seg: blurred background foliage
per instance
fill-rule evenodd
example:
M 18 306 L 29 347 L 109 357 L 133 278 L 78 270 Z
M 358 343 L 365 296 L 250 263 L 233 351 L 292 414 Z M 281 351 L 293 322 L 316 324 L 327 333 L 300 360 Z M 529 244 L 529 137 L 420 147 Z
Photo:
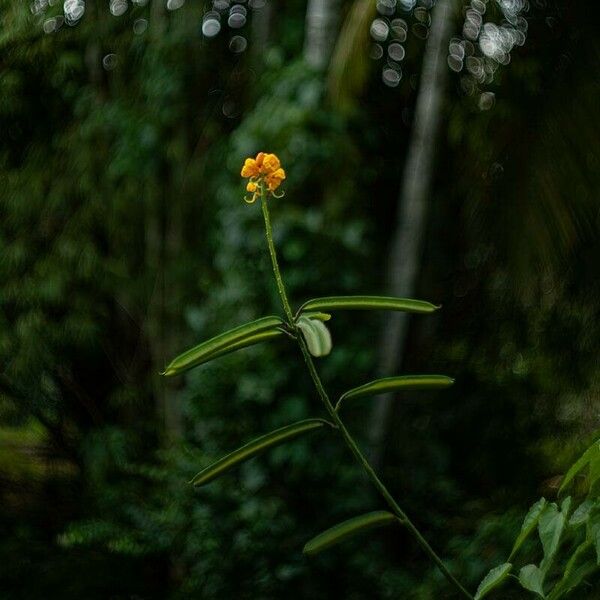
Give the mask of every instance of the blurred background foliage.
M 172 384 L 157 376 L 167 360 L 196 341 L 278 309 L 258 209 L 245 205 L 238 172 L 243 158 L 263 149 L 279 154 L 288 174 L 285 199 L 273 201 L 276 241 L 294 302 L 320 295 L 385 292 L 390 246 L 403 198 L 398 199 L 411 138 L 432 3 L 426 1 L 250 2 L 242 23 L 228 18 L 231 2 L 37 0 L 30 5 L 0 0 L 0 253 L 0 499 L 0 590 L 3 598 L 451 598 L 453 594 L 405 533 L 380 532 L 309 561 L 300 554 L 303 543 L 322 529 L 357 512 L 376 509 L 380 503 L 339 442 L 324 432 L 279 448 L 208 487 L 193 491 L 186 483 L 205 464 L 257 434 L 322 411 L 296 352 L 285 340 L 225 357 Z M 407 396 L 394 403 L 380 451 L 383 477 L 457 575 L 473 588 L 489 568 L 506 559 L 527 507 L 542 494 L 553 499 L 559 477 L 599 428 L 599 152 L 597 6 L 556 0 L 521 2 L 528 37 L 486 81 L 473 82 L 442 53 L 445 77 L 426 222 L 413 294 L 445 306 L 435 317 L 411 319 L 399 371 L 448 373 L 458 381 L 450 391 L 428 397 Z M 335 394 L 374 377 L 385 317 L 340 313 L 331 323 L 335 351 L 319 363 L 325 380 Z M 399 81 L 379 56 L 381 33 L 372 19 L 390 23 L 392 7 L 409 28 Z M 346 408 L 349 427 L 367 444 L 370 406 L 366 403 Z M 450 35 L 459 36 L 469 5 L 450 1 Z M 507 586 L 498 597 L 520 598 L 518 587 Z M 487 16 L 511 3 L 489 1 Z

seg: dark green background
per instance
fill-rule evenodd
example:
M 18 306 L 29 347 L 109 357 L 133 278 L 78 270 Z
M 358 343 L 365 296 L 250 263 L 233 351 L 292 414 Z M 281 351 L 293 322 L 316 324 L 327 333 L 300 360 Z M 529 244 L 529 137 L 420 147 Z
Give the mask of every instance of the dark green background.
M 327 96 L 328 74 L 312 72 L 302 61 L 305 2 L 274 3 L 268 45 L 256 56 L 250 31 L 248 53 L 234 57 L 224 34 L 207 41 L 200 32 L 204 3 L 189 2 L 173 13 L 132 5 L 123 17 L 111 16 L 107 3 L 90 1 L 79 24 L 45 35 L 42 22 L 63 7 L 50 6 L 45 17 L 34 17 L 25 3 L 0 1 L 0 566 L 0 597 L 12 599 L 297 598 L 451 598 L 453 593 L 404 531 L 378 531 L 308 561 L 300 554 L 303 544 L 322 529 L 359 512 L 384 508 L 338 438 L 323 431 L 279 448 L 205 488 L 194 490 L 185 483 L 204 465 L 252 437 L 295 420 L 323 414 L 296 348 L 284 341 L 236 353 L 169 382 L 157 375 L 168 359 L 199 340 L 279 308 L 263 236 L 259 206 L 244 204 L 239 169 L 244 158 L 262 149 L 278 153 L 288 174 L 285 198 L 272 201 L 272 214 L 284 275 L 295 303 L 324 294 L 385 293 L 385 271 L 411 126 L 424 42 L 414 38 L 408 43 L 403 83 L 393 90 L 381 84 L 379 64 L 368 60 L 370 76 L 350 107 L 339 108 Z M 597 10 L 593 2 L 532 2 L 527 40 L 489 86 L 497 101 L 490 111 L 480 111 L 474 98 L 461 92 L 459 75 L 448 75 L 417 296 L 444 305 L 434 316 L 412 318 L 402 371 L 447 373 L 458 381 L 449 391 L 399 400 L 386 439 L 382 477 L 455 573 L 473 589 L 489 568 L 505 560 L 527 507 L 542 494 L 552 499 L 557 479 L 598 427 L 599 393 L 598 82 Z M 386 315 L 341 312 L 330 322 L 335 350 L 317 364 L 334 396 L 375 376 L 379 335 Z M 371 402 L 362 399 L 346 411 L 349 428 L 364 442 Z M 133 34 L 132 24 L 142 17 L 151 23 L 144 35 Z M 518 588 L 507 586 L 497 598 L 521 598 Z M 101 58 L 116 53 L 116 68 L 104 70 Z

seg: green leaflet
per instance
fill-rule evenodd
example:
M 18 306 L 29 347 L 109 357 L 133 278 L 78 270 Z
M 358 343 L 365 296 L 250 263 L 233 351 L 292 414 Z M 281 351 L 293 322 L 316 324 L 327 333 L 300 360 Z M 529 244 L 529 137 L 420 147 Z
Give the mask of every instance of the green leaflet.
M 474 600 L 479 600 L 484 597 L 503 582 L 507 578 L 512 567 L 512 563 L 504 563 L 492 569 L 491 569 L 479 585 L 475 595 Z
M 352 389 L 344 393 L 340 398 L 338 402 L 338 407 L 344 399 L 356 399 L 374 395 L 403 390 L 434 389 L 438 389 L 448 387 L 454 383 L 454 379 L 443 375 L 405 375 L 378 379 Z
M 393 514 L 387 511 L 375 511 L 352 518 L 336 525 L 313 538 L 304 545 L 303 553 L 310 556 L 317 554 L 324 550 L 345 540 L 361 532 L 374 528 L 387 525 L 397 521 L 397 517 Z
M 568 509 L 564 512 L 560 511 L 555 503 L 552 503 L 547 505 L 545 510 L 541 514 L 538 521 L 538 530 L 544 553 L 544 557 L 540 564 L 540 569 L 546 574 L 550 567 L 559 547 L 566 519 L 566 513 Z
M 284 324 L 283 320 L 276 316 L 268 316 L 235 328 L 210 339 L 181 354 L 172 361 L 166 368 L 162 375 L 169 376 L 176 375 L 226 353 L 276 337 L 283 334 L 278 328 Z
M 579 545 L 567 563 L 562 578 L 556 585 L 548 596 L 548 600 L 557 600 L 563 597 L 571 590 L 581 583 L 585 578 L 598 569 L 593 558 L 593 553 L 591 541 L 586 541 Z
M 326 325 L 319 319 L 306 316 L 301 316 L 297 321 L 297 326 L 301 331 L 309 351 L 312 356 L 319 357 L 325 356 L 329 354 L 332 348 L 332 344 L 331 335 Z
M 594 505 L 594 501 L 587 499 L 579 505 L 579 506 L 573 513 L 569 520 L 569 525 L 574 527 L 578 527 L 586 522 Z
M 587 539 L 595 548 L 597 560 L 597 565 L 600 566 L 600 507 L 596 506 L 590 511 L 586 529 Z
M 543 598 L 545 598 L 544 589 L 543 591 L 544 574 L 535 564 L 529 564 L 522 568 L 519 573 L 519 581 L 522 587 L 534 593 Z
M 312 299 L 304 303 L 299 309 L 298 314 L 308 311 L 352 310 L 390 310 L 414 313 L 432 313 L 440 307 L 425 301 L 393 297 L 375 296 L 335 296 Z
M 190 483 L 196 486 L 201 486 L 206 484 L 228 471 L 239 464 L 246 461 L 270 448 L 291 440 L 300 435 L 322 427 L 326 422 L 320 419 L 307 419 L 281 428 L 253 440 L 247 444 L 225 456 L 201 471 L 192 479 Z
M 589 465 L 588 488 L 590 493 L 593 494 L 598 495 L 597 484 L 600 480 L 600 443 L 599 445 L 599 451 L 594 454 L 591 459 Z
M 520 532 L 515 542 L 508 560 L 511 561 L 514 556 L 527 538 L 530 535 L 537 525 L 540 517 L 546 505 L 545 497 L 541 499 L 532 505 L 525 518 Z
M 600 460 L 600 440 L 596 440 L 571 467 L 566 474 L 562 482 L 558 492 L 559 496 L 579 472 L 582 469 L 592 461 Z

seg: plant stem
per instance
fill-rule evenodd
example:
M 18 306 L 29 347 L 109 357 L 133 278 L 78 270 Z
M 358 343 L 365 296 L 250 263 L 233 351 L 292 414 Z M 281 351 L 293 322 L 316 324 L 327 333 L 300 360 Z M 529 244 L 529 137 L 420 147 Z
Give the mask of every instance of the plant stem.
M 338 413 L 333 406 L 318 374 L 313 359 L 308 350 L 305 340 L 297 329 L 277 260 L 276 250 L 273 242 L 271 221 L 268 207 L 266 190 L 261 188 L 261 201 L 266 233 L 266 237 L 277 287 L 290 328 L 297 332 L 296 338 L 315 387 L 326 409 L 358 464 L 362 467 L 368 477 L 395 515 L 400 523 L 404 525 L 417 542 L 436 565 L 449 582 L 466 598 L 473 600 L 473 597 L 449 571 L 441 559 L 431 547 L 417 528 L 398 504 L 375 472 L 341 419 Z
M 294 318 L 287 296 L 285 288 L 279 267 L 275 248 L 272 235 L 272 229 L 267 201 L 267 192 L 264 187 L 264 183 L 261 182 L 260 185 L 261 193 L 260 193 L 263 216 L 265 224 L 266 236 L 274 274 L 278 290 L 286 317 L 290 326 L 294 329 Z

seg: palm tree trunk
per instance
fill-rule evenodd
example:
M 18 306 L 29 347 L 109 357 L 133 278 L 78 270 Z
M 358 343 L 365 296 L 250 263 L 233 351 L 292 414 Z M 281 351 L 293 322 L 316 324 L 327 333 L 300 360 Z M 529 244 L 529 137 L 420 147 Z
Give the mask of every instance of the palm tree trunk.
M 409 297 L 414 295 L 420 265 L 423 238 L 429 204 L 429 197 L 441 112 L 442 97 L 447 75 L 446 57 L 452 21 L 451 0 L 438 0 L 433 10 L 431 30 L 426 45 L 422 66 L 421 83 L 416 103 L 415 116 L 398 202 L 398 218 L 391 244 L 388 268 L 388 291 L 390 295 Z M 393 313 L 386 322 L 381 335 L 378 369 L 380 376 L 389 376 L 395 373 L 402 362 L 408 326 L 407 314 Z M 370 424 L 369 435 L 373 461 L 377 466 L 381 463 L 386 432 L 393 406 L 393 394 L 383 395 L 375 404 Z
M 267 2 L 265 5 L 258 9 L 254 9 L 252 13 L 252 28 L 250 42 L 251 64 L 255 70 L 261 71 L 264 63 L 264 55 L 270 38 L 272 9 L 271 3 Z
M 328 66 L 336 39 L 336 34 L 339 17 L 339 11 L 340 5 L 339 0 L 309 0 L 306 12 L 306 25 L 304 47 L 304 57 L 307 64 L 318 70 L 323 70 Z

